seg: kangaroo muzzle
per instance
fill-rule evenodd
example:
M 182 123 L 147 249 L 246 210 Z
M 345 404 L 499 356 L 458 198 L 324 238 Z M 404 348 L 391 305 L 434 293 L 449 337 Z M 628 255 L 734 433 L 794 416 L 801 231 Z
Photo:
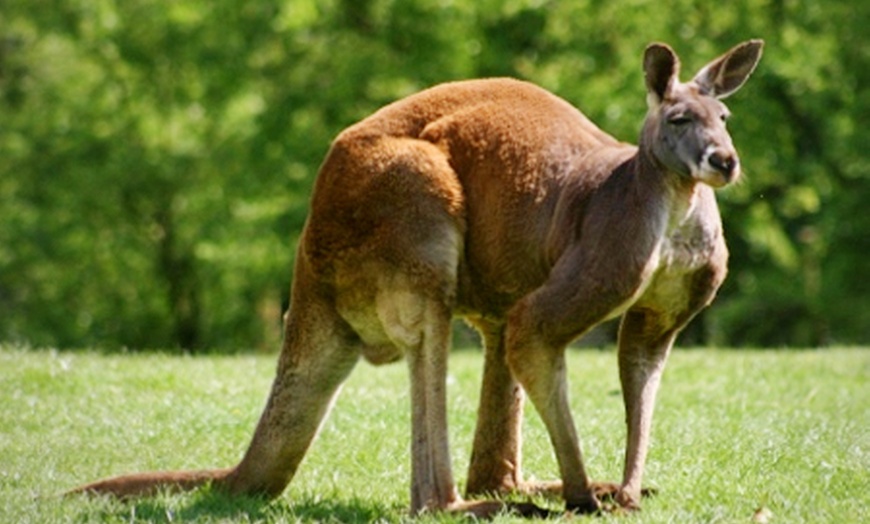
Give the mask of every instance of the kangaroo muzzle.
M 702 182 L 714 187 L 721 187 L 736 181 L 740 175 L 740 163 L 738 155 L 732 150 L 713 147 L 708 147 L 701 159 L 699 178 Z

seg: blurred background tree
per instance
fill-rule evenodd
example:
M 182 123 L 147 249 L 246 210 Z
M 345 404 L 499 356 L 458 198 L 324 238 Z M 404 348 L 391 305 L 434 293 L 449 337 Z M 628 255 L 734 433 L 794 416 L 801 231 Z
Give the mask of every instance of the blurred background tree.
M 735 116 L 731 128 L 747 172 L 745 183 L 719 193 L 732 256 L 730 277 L 715 304 L 689 330 L 684 342 L 763 346 L 870 343 L 870 281 L 866 277 L 870 247 L 870 169 L 868 121 L 870 117 L 870 3 L 841 0 L 737 0 L 727 3 L 675 0 L 666 9 L 652 0 L 258 0 L 242 3 L 225 0 L 6 0 L 0 13 L 0 340 L 60 347 L 219 349 L 277 348 L 296 240 L 305 218 L 309 189 L 334 134 L 385 104 L 440 81 L 504 74 L 533 81 L 569 100 L 617 138 L 634 142 L 646 109 L 640 58 L 649 41 L 669 42 L 683 58 L 684 77 L 739 41 L 759 36 L 767 41 L 765 58 L 749 85 L 729 102 Z

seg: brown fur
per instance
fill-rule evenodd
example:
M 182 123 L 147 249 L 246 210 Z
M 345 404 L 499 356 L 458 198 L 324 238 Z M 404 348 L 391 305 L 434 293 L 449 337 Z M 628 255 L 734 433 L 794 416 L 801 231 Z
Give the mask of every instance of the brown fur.
M 160 486 L 186 488 L 208 481 L 227 492 L 277 496 L 287 485 L 322 423 L 340 386 L 361 356 L 377 364 L 405 357 L 411 374 L 412 426 L 411 510 L 459 510 L 485 516 L 503 507 L 496 502 L 462 500 L 453 481 L 448 448 L 445 382 L 452 316 L 461 315 L 479 329 L 485 340 L 486 358 L 478 422 L 468 480 L 469 493 L 536 489 L 522 479 L 520 417 L 526 392 L 545 423 L 558 459 L 563 497 L 571 510 L 598 512 L 602 493 L 612 493 L 623 508 L 638 507 L 655 395 L 665 360 L 680 329 L 711 300 L 726 274 L 727 254 L 713 190 L 739 177 L 739 163 L 722 119 L 728 111 L 718 100 L 738 89 L 757 65 L 762 42 L 750 40 L 710 63 L 689 83 L 678 82 L 679 60 L 667 45 L 653 44 L 643 57 L 650 106 L 638 147 L 618 142 L 561 99 L 531 84 L 503 78 L 443 84 L 388 106 L 338 135 L 319 172 L 298 253 L 283 349 L 272 391 L 246 455 L 236 467 L 226 470 L 140 474 L 101 481 L 75 490 L 125 496 L 147 494 Z M 565 345 L 605 320 L 622 314 L 618 356 L 628 427 L 624 480 L 619 484 L 594 484 L 587 478 L 566 391 Z

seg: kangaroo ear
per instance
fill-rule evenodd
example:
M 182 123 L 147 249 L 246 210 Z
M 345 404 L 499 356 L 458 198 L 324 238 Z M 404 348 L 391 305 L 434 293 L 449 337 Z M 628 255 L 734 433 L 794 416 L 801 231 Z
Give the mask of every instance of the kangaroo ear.
M 763 40 L 750 40 L 736 46 L 701 69 L 693 80 L 705 94 L 718 98 L 724 98 L 736 92 L 745 82 L 756 67 L 761 57 L 764 44 Z
M 671 48 L 665 44 L 655 43 L 649 45 L 645 51 L 643 65 L 646 85 L 651 102 L 660 103 L 664 100 L 678 80 L 680 65 L 679 59 Z

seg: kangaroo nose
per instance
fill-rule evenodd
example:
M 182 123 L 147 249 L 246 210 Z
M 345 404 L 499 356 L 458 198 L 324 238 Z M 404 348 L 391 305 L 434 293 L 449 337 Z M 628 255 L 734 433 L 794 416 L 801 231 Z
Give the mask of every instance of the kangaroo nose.
M 708 161 L 710 166 L 719 172 L 730 182 L 735 175 L 738 163 L 738 160 L 735 154 L 719 151 L 714 151 L 710 156 Z

